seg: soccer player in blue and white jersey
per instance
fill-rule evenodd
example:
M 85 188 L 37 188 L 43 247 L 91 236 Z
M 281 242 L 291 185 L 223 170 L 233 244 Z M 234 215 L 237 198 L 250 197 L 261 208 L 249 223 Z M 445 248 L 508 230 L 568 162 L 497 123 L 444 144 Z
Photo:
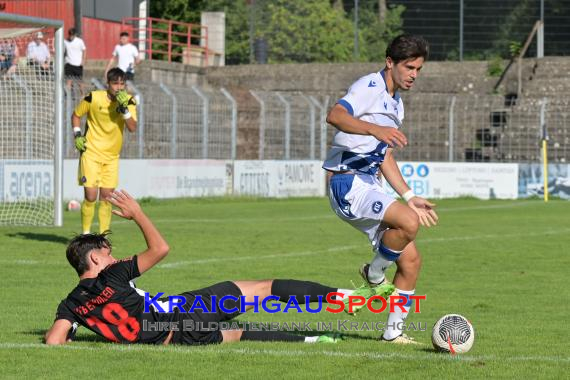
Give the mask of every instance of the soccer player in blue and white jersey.
M 400 172 L 393 154 L 393 147 L 404 147 L 407 143 L 406 137 L 400 130 L 404 116 L 404 107 L 399 91 L 407 91 L 412 87 L 428 55 L 428 43 L 420 36 L 402 35 L 393 40 L 387 48 L 385 68 L 379 72 L 367 75 L 357 80 L 329 112 L 327 121 L 338 129 L 323 167 L 330 172 L 329 191 L 331 207 L 340 218 L 367 235 L 373 248 L 374 256 L 370 264 L 364 264 L 359 272 L 371 287 L 385 282 L 385 270 L 395 261 L 397 269 L 393 282 L 399 295 L 407 297 L 406 312 L 397 311 L 390 314 L 382 340 L 398 343 L 416 343 L 402 332 L 402 326 L 411 305 L 410 296 L 414 294 L 421 263 L 421 259 L 414 242 L 420 224 L 428 227 L 437 223 L 438 217 L 433 209 L 435 205 L 423 198 L 416 196 L 407 185 Z M 405 200 L 407 204 L 400 203 L 385 192 L 379 179 L 381 173 L 395 191 Z

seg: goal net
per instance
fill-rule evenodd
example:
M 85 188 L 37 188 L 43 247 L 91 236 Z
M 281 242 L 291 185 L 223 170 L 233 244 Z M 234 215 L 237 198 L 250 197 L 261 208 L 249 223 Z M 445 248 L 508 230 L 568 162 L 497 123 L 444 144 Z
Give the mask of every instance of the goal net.
M 61 179 L 62 163 L 61 145 L 62 121 L 62 91 L 63 29 L 60 21 L 43 19 L 0 13 L 0 225 L 62 225 Z

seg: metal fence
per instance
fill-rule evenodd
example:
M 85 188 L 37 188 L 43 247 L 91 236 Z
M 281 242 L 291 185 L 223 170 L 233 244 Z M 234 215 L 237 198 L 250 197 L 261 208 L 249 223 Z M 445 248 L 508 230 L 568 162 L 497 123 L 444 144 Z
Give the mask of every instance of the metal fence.
M 336 93 L 306 94 L 298 92 L 234 91 L 196 87 L 181 87 L 148 83 L 130 87 L 138 101 L 138 130 L 133 135 L 127 131 L 121 156 L 125 158 L 180 159 L 323 159 L 336 132 L 335 128 L 326 124 L 326 113 L 341 94 Z M 404 95 L 405 115 L 403 131 L 408 136 L 409 146 L 395 151 L 399 160 L 478 162 L 538 162 L 540 158 L 541 125 L 546 125 L 549 136 L 549 155 L 552 162 L 567 162 L 570 158 L 570 98 L 520 98 L 513 105 L 500 96 L 417 94 Z M 66 112 L 69 126 L 71 112 L 81 97 L 76 88 L 67 92 Z M 72 133 L 66 135 L 67 158 L 78 157 L 73 146 Z
M 509 59 L 512 47 L 524 42 L 537 20 L 544 19 L 544 56 L 567 56 L 570 52 L 570 25 L 568 21 L 570 14 L 570 0 L 397 0 L 389 0 L 390 6 L 401 5 L 405 7 L 402 17 L 404 32 L 423 35 L 430 43 L 430 60 L 485 59 L 497 56 Z M 537 43 L 533 41 L 528 52 L 528 56 L 535 56 L 537 52 Z

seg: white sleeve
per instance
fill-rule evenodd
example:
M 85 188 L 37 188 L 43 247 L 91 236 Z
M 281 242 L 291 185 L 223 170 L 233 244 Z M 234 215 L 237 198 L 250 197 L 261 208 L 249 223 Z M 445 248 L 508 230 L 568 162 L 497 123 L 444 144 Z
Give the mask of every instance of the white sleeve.
M 382 83 L 376 83 L 371 76 L 366 76 L 361 78 L 351 85 L 346 95 L 337 102 L 339 104 L 346 108 L 350 114 L 356 118 L 358 118 L 365 114 L 369 113 L 378 95 L 378 86 L 382 86 Z
M 83 40 L 81 40 L 81 50 L 84 51 L 86 50 L 86 46 Z
M 137 48 L 133 45 L 132 44 L 132 49 L 133 57 L 136 58 L 138 57 L 139 53 Z
M 118 56 L 118 45 L 116 45 L 114 49 L 112 54 L 114 57 Z

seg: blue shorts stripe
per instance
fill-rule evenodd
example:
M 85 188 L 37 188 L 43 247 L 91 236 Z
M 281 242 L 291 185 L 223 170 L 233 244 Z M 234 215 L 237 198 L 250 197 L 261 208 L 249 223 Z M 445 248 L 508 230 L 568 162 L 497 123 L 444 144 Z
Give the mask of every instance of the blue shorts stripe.
M 355 175 L 351 174 L 338 174 L 331 177 L 330 184 L 330 190 L 335 200 L 340 207 L 341 211 L 344 215 L 348 217 L 353 218 L 354 216 L 350 210 L 350 206 L 349 202 L 345 198 L 347 193 L 351 190 Z

